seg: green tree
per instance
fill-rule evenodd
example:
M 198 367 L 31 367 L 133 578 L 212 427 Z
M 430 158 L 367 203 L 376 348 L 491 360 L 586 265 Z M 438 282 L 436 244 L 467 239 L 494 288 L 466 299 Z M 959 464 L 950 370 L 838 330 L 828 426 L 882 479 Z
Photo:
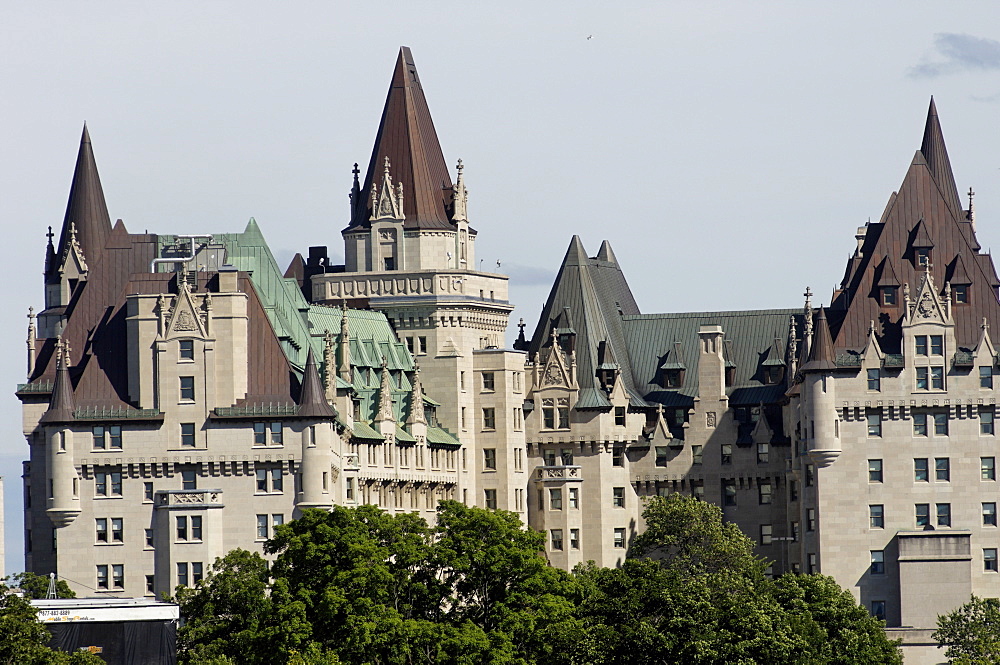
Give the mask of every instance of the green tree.
M 47 597 L 49 585 L 49 578 L 30 572 L 23 572 L 10 575 L 10 587 L 21 589 L 28 599 L 43 599 Z M 64 580 L 56 580 L 56 597 L 62 599 L 76 598 L 76 595 Z
M 104 660 L 88 652 L 77 652 L 68 654 L 51 649 L 46 645 L 51 636 L 47 629 L 37 620 L 37 612 L 28 600 L 12 593 L 6 585 L 0 583 L 0 665 L 86 665 L 103 664 Z
M 945 654 L 950 663 L 962 665 L 994 665 L 1000 662 L 1000 600 L 993 598 L 980 598 L 973 595 L 970 602 L 947 614 L 938 617 L 938 627 L 932 637 L 943 647 L 947 647 Z

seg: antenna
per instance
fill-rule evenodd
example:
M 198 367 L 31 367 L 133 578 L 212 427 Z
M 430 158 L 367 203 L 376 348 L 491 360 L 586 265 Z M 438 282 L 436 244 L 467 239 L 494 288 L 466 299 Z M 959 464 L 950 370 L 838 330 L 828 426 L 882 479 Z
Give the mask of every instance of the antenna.
M 57 599 L 56 584 L 56 577 L 54 572 L 50 572 L 49 577 L 49 583 L 48 588 L 46 594 L 46 599 Z

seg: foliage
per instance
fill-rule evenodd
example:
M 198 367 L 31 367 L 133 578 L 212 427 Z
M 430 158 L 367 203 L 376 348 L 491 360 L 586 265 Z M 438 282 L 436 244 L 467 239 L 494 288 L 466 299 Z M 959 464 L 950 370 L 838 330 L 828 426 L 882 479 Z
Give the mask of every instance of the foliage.
M 11 585 L 12 588 L 20 588 L 28 599 L 43 599 L 47 597 L 49 585 L 49 578 L 38 575 L 32 572 L 22 572 L 10 575 Z M 64 580 L 56 580 L 56 598 L 65 599 L 75 598 L 76 595 Z
M 37 612 L 31 605 L 29 600 L 12 593 L 6 585 L 0 583 L 0 665 L 91 665 L 104 663 L 103 659 L 88 652 L 77 652 L 69 654 L 51 649 L 46 645 L 51 635 L 37 619 Z
M 949 662 L 964 665 L 990 665 L 1000 663 L 1000 600 L 993 598 L 979 598 L 973 595 L 970 602 L 947 614 L 938 617 L 938 627 L 932 637 L 942 646 L 947 647 L 945 654 Z

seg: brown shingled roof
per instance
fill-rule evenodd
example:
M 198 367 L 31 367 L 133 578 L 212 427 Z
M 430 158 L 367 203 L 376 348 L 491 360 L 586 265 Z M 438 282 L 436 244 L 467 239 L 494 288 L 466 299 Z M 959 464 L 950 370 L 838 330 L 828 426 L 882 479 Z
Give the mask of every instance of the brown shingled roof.
M 307 356 L 298 406 L 297 415 L 304 418 L 329 419 L 336 417 L 336 412 L 326 400 L 324 391 L 314 359 L 312 348 L 310 346 Z

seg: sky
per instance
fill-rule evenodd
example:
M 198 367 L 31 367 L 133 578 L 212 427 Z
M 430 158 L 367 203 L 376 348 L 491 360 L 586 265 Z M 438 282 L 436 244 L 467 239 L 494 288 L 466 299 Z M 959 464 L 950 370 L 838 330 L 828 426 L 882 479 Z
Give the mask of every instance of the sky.
M 312 245 L 328 245 L 332 256 L 342 256 L 352 165 L 367 165 L 399 46 L 411 47 L 447 162 L 463 159 L 481 267 L 510 275 L 513 310 L 509 341 L 523 316 L 529 336 L 573 233 L 592 255 L 609 239 L 643 313 L 799 307 L 807 285 L 823 304 L 842 276 L 858 225 L 879 217 L 920 144 L 929 98 L 934 94 L 960 192 L 974 186 L 979 240 L 985 249 L 1000 245 L 1000 20 L 1000 6 L 985 2 L 593 2 L 180 2 L 1 3 L 0 14 L 0 115 L 7 129 L 0 138 L 0 219 L 4 228 L 0 373 L 9 388 L 0 400 L 0 475 L 5 478 L 6 572 L 23 569 L 20 463 L 28 455 L 14 391 L 26 372 L 26 309 L 43 307 L 42 274 L 46 228 L 61 225 L 83 122 L 87 121 L 112 221 L 120 217 L 132 232 L 211 233 L 241 231 L 254 216 L 282 266 Z

